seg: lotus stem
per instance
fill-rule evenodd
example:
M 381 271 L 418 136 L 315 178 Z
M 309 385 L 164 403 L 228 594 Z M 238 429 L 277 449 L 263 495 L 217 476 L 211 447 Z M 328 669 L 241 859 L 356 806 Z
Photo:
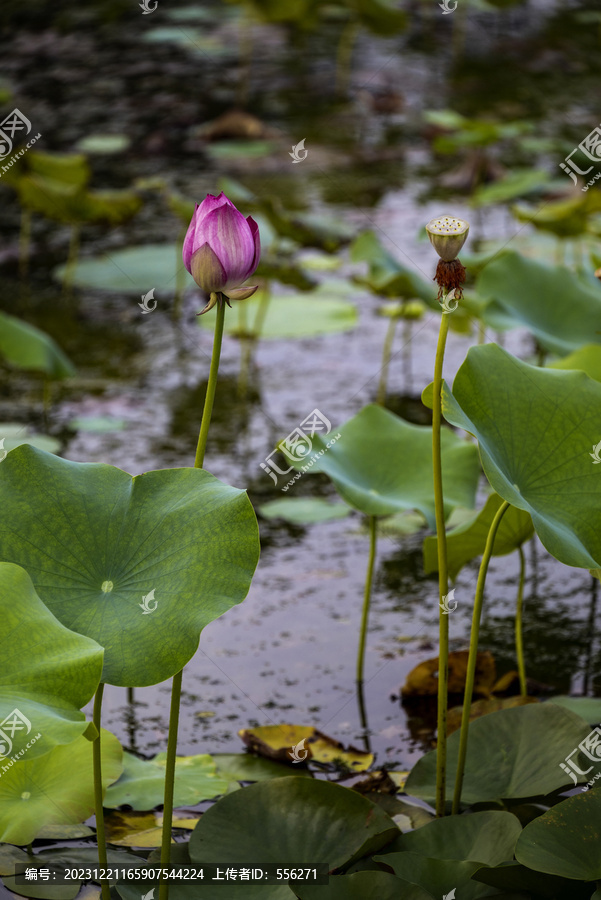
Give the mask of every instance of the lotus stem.
M 336 74 L 336 93 L 340 96 L 345 96 L 348 90 L 350 78 L 352 55 L 355 43 L 360 27 L 354 17 L 347 22 L 342 31 L 340 37 L 337 51 Z
M 520 558 L 520 570 L 516 608 L 515 627 L 515 637 L 517 664 L 519 673 L 520 693 L 522 697 L 527 697 L 527 684 L 524 653 L 523 642 L 523 597 L 525 578 L 525 558 L 523 550 L 519 545 L 518 550 Z
M 68 255 L 67 261 L 65 267 L 63 279 L 63 289 L 65 292 L 69 291 L 72 285 L 73 277 L 75 268 L 79 255 L 80 233 L 80 229 L 79 225 L 75 224 L 71 226 L 71 232 Z
M 194 467 L 199 468 L 203 467 L 209 428 L 211 420 L 214 401 L 221 350 L 225 315 L 225 303 L 220 298 L 217 304 L 217 311 L 212 356 L 201 424 L 197 446 Z
M 369 519 L 370 547 L 364 593 L 364 601 L 363 605 L 357 661 L 356 678 L 358 685 L 362 685 L 364 672 L 364 659 L 372 588 L 374 568 L 376 555 L 377 537 L 377 521 L 376 516 L 371 515 Z
M 253 339 L 256 341 L 261 337 L 265 320 L 271 299 L 271 287 L 268 281 L 262 287 L 260 300 L 252 330 Z
M 170 864 L 171 836 L 172 830 L 175 770 L 177 749 L 177 739 L 183 675 L 183 669 L 174 675 L 172 682 L 168 743 L 166 757 L 161 856 L 161 868 L 168 868 Z M 195 468 L 203 468 L 204 459 L 218 376 L 225 316 L 225 303 L 221 297 L 217 297 L 217 311 L 212 355 L 208 381 L 194 465 Z M 168 884 L 161 880 L 159 886 L 159 900 L 168 900 L 169 890 Z M 215 297 L 211 293 L 211 301 Z
M 104 683 L 101 682 L 96 691 L 93 709 L 93 722 L 97 733 L 92 745 L 96 826 L 99 868 L 106 869 L 108 865 L 103 808 L 102 770 L 101 761 L 101 712 Z M 110 889 L 108 881 L 104 880 L 101 883 L 101 892 L 102 900 L 110 900 Z
M 385 404 L 390 363 L 397 322 L 397 317 L 393 316 L 390 320 L 383 347 L 382 360 L 382 364 L 377 394 L 376 403 L 382 406 L 386 405 Z
M 29 256 L 31 236 L 31 230 L 32 216 L 31 212 L 24 207 L 21 212 L 21 223 L 19 241 L 19 273 L 21 278 L 25 279 L 28 272 Z
M 454 815 L 459 812 L 467 751 L 471 708 L 477 660 L 479 633 L 486 577 L 497 531 L 503 516 L 511 504 L 504 500 L 499 508 L 490 526 L 485 547 L 480 566 L 475 595 L 471 629 L 469 652 L 460 735 L 460 741 L 452 811 Z
M 436 815 L 440 817 L 445 815 L 446 783 L 446 733 L 448 692 L 449 616 L 443 613 L 443 599 L 448 592 L 447 550 L 443 495 L 441 450 L 442 390 L 442 369 L 450 316 L 441 313 L 440 327 L 434 367 L 432 443 L 434 492 L 439 584 L 439 649 L 438 684 L 437 741 L 436 802 Z

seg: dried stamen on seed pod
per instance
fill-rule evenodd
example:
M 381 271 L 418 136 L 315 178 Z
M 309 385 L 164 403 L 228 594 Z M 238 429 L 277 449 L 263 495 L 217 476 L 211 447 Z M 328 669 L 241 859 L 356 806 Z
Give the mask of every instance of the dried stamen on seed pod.
M 462 288 L 466 278 L 466 271 L 464 267 L 458 259 L 447 261 L 440 259 L 438 263 L 434 279 L 439 286 L 438 296 L 438 300 L 454 289 L 454 299 L 459 300 L 463 297 Z

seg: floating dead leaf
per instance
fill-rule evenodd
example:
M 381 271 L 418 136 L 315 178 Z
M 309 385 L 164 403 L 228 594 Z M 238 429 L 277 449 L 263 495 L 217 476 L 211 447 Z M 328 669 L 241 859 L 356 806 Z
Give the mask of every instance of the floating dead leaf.
M 520 682 L 518 670 L 511 670 L 499 678 L 492 689 L 492 694 L 497 695 L 514 696 L 520 694 Z M 530 678 L 526 678 L 528 696 L 537 696 L 540 694 L 552 694 L 557 689 L 552 685 L 543 683 Z
M 530 697 L 515 696 L 507 698 L 498 698 L 494 697 L 487 699 L 481 699 L 472 703 L 470 709 L 470 722 L 487 714 L 501 710 L 539 702 L 538 698 Z M 460 728 L 462 716 L 462 707 L 459 706 L 449 709 L 447 719 L 447 736 Z
M 162 838 L 162 829 L 159 825 L 159 817 L 152 812 L 122 811 L 114 811 L 105 818 L 106 832 L 107 841 L 114 845 L 121 846 L 147 848 L 160 846 Z
M 311 760 L 319 763 L 337 765 L 351 771 L 359 772 L 367 770 L 373 762 L 373 755 L 350 746 L 346 748 L 338 742 L 310 726 L 282 724 L 240 730 L 238 734 L 250 750 L 271 759 L 292 763 Z
M 268 128 L 260 119 L 244 111 L 234 109 L 225 112 L 217 118 L 204 124 L 199 131 L 206 140 L 212 141 L 234 139 L 257 139 L 274 135 L 273 130 Z
M 352 790 L 356 791 L 362 794 L 367 794 L 371 792 L 376 792 L 388 794 L 396 794 L 398 789 L 396 784 L 387 771 L 377 771 L 369 774 L 367 778 L 365 778 L 353 785 Z
M 435 696 L 438 692 L 438 656 L 418 664 L 408 675 L 401 692 L 403 697 Z M 486 651 L 477 654 L 474 693 L 478 695 L 489 696 L 496 679 L 496 674 L 494 658 L 490 652 Z M 457 651 L 449 654 L 449 694 L 460 694 L 464 692 L 469 651 Z

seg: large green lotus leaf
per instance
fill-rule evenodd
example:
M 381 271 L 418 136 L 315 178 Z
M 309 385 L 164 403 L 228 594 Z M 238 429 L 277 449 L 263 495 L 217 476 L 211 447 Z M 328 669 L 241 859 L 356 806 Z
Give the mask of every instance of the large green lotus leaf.
M 460 897 L 471 900 L 490 892 L 481 885 L 471 882 L 471 875 L 481 867 L 479 862 L 471 860 L 440 859 L 427 857 L 412 851 L 405 851 L 376 856 L 375 860 L 392 868 L 396 876 L 405 881 L 420 885 L 423 890 L 428 891 L 433 897 L 443 897 L 454 888 L 460 888 Z
M 399 835 L 389 849 L 393 852 L 402 851 L 411 851 L 430 858 L 450 860 L 469 860 L 492 866 L 497 865 L 505 860 L 513 858 L 515 844 L 522 830 L 518 818 L 507 811 L 477 811 L 468 815 L 447 817 L 433 820 L 416 830 Z M 381 861 L 386 861 L 386 856 L 380 856 Z
M 40 371 L 50 378 L 59 379 L 70 377 L 76 374 L 76 370 L 66 356 L 50 336 L 33 326 L 5 313 L 0 313 L 0 356 L 10 364 L 22 369 Z
M 165 772 L 166 753 L 160 753 L 151 760 L 146 761 L 124 751 L 123 764 L 123 772 L 119 780 L 108 788 L 104 802 L 104 807 L 113 808 L 127 804 L 135 810 L 150 810 L 164 802 Z M 229 781 L 219 776 L 215 763 L 210 755 L 202 754 L 196 756 L 178 757 L 176 761 L 174 799 L 174 806 L 192 806 L 204 800 L 211 799 L 227 791 Z
M 506 202 L 529 194 L 537 190 L 550 181 L 550 174 L 545 170 L 525 169 L 513 171 L 498 181 L 480 186 L 473 194 L 471 202 L 473 206 L 479 207 Z
M 17 422 L 2 422 L 0 425 L 0 461 L 4 458 L 3 449 L 6 453 L 16 447 L 26 443 L 38 448 L 55 454 L 61 448 L 61 442 L 57 439 L 48 435 L 31 434 L 28 426 Z
M 365 285 L 373 292 L 381 296 L 410 299 L 419 298 L 432 308 L 440 312 L 440 305 L 437 300 L 437 288 L 431 283 L 422 278 L 418 273 L 399 262 L 386 250 L 373 232 L 367 231 L 358 236 L 349 249 L 352 262 L 368 261 L 369 266 L 367 276 L 356 277 L 357 282 Z
M 2 775 L 0 779 L 0 841 L 22 845 L 32 842 L 44 826 L 82 822 L 94 812 L 94 788 L 92 762 L 92 745 L 85 737 L 81 736 L 70 744 L 57 746 L 44 756 L 36 759 L 25 758 Z M 102 779 L 104 788 L 119 777 L 122 769 L 122 749 L 118 739 L 108 732 L 101 730 L 102 758 Z
M 455 580 L 462 567 L 476 557 L 481 556 L 484 551 L 491 523 L 502 502 L 498 494 L 492 494 L 487 500 L 485 506 L 471 519 L 447 534 L 448 568 L 450 579 Z M 496 535 L 493 551 L 494 556 L 506 555 L 514 551 L 533 535 L 534 531 L 530 514 L 512 506 L 505 512 Z M 424 567 L 427 574 L 438 571 L 437 546 L 437 536 L 427 536 L 424 542 Z
M 592 725 L 601 724 L 601 698 L 595 697 L 583 697 L 557 696 L 550 699 L 548 702 L 558 705 L 570 710 Z
M 588 343 L 601 343 L 601 284 L 597 287 L 579 277 L 563 266 L 549 266 L 527 258 L 514 251 L 502 252 L 484 268 L 477 281 L 477 292 L 484 298 L 493 298 L 483 313 L 486 323 L 495 328 L 503 329 L 521 326 L 529 329 L 543 347 L 562 356 Z
M 590 726 L 584 720 L 565 709 L 551 704 L 532 704 L 491 713 L 472 722 L 469 727 L 469 739 L 462 796 L 462 803 L 469 804 L 480 802 L 543 796 L 572 783 L 559 765 L 590 732 Z M 430 800 L 435 796 L 437 750 L 432 750 L 420 759 L 410 773 L 405 786 L 407 794 Z M 460 732 L 456 731 L 449 736 L 447 747 L 447 796 L 452 797 L 457 764 Z M 580 769 L 589 768 L 581 763 L 586 758 L 579 753 Z
M 269 861 L 286 866 L 326 863 L 331 871 L 365 854 L 380 849 L 398 834 L 397 826 L 384 811 L 357 793 L 333 783 L 298 777 L 290 777 L 251 785 L 225 797 L 205 812 L 191 836 L 189 850 L 192 861 L 198 864 L 219 861 L 232 864 L 252 864 L 260 860 Z
M 362 871 L 349 875 L 331 876 L 327 886 L 295 884 L 295 891 L 300 900 L 401 900 L 432 900 L 432 895 L 419 886 L 402 880 L 387 872 L 371 871 Z
M 422 511 L 430 527 L 434 527 L 434 496 L 432 474 L 432 431 L 431 427 L 414 425 L 377 405 L 369 405 L 335 431 L 342 436 L 327 449 L 331 436 L 316 434 L 312 439 L 312 449 L 303 461 L 294 463 L 300 471 L 308 460 L 323 451 L 308 471 L 325 473 L 330 477 L 344 501 L 367 515 L 388 516 L 408 509 Z M 456 506 L 473 507 L 480 469 L 475 446 L 459 438 L 449 429 L 443 428 L 441 437 L 445 516 Z
M 256 782 L 268 780 L 275 778 L 295 776 L 312 777 L 310 772 L 305 769 L 299 771 L 296 769 L 291 771 L 291 766 L 269 759 L 264 758 L 250 753 L 241 753 L 239 754 L 214 754 L 212 758 L 216 765 L 218 774 L 229 781 L 241 781 Z
M 255 515 L 246 493 L 224 484 L 203 469 L 185 468 L 147 472 L 134 478 L 120 469 L 102 464 L 73 463 L 23 445 L 10 452 L 0 466 L 0 492 L 3 514 L 0 526 L 0 557 L 24 565 L 43 601 L 64 625 L 97 641 L 105 649 L 103 681 L 116 685 L 141 686 L 158 683 L 178 672 L 195 653 L 202 628 L 246 597 L 259 554 L 258 529 Z
M 99 684 L 102 670 L 103 650 L 95 641 L 69 630 L 56 619 L 39 598 L 26 571 L 12 563 L 0 563 L 0 616 L 4 638 L 4 660 L 0 677 L 0 764 L 10 772 L 21 768 L 24 762 L 46 754 L 57 745 L 69 744 L 88 729 L 89 725 L 80 709 L 90 700 Z M 0 773 L 0 786 L 4 784 L 9 773 Z
M 536 871 L 578 880 L 589 881 L 601 879 L 601 791 L 598 786 L 575 795 L 556 805 L 526 826 L 517 843 L 515 856 L 519 862 Z
M 588 344 L 571 353 L 561 359 L 549 364 L 547 368 L 554 368 L 562 370 L 568 370 L 573 369 L 583 371 L 592 378 L 597 381 L 601 381 L 601 346 L 597 344 Z
M 544 898 L 544 900 L 588 900 L 598 900 L 590 895 L 590 889 L 569 879 L 563 879 L 534 871 L 513 860 L 492 868 L 484 867 L 474 872 L 473 879 L 496 888 L 506 897 L 515 896 L 517 900 L 529 895 L 534 898 Z
M 357 313 L 355 305 L 340 298 L 339 292 L 325 285 L 310 296 L 299 294 L 271 297 L 267 309 L 260 331 L 261 338 L 302 338 L 351 330 L 357 325 Z M 243 302 L 244 308 L 241 312 L 243 316 L 242 334 L 248 336 L 255 334 L 254 329 L 262 299 L 262 292 L 258 291 L 253 297 Z M 225 332 L 240 337 L 241 327 L 237 305 L 235 302 L 232 310 L 227 311 L 225 321 Z M 199 317 L 198 322 L 202 328 L 211 331 L 215 330 L 212 314 Z
M 176 278 L 186 287 L 194 284 L 192 277 L 185 269 L 181 255 L 181 246 L 174 244 L 149 244 L 113 252 L 109 255 L 80 259 L 74 267 L 72 284 L 79 287 L 131 294 L 143 294 L 153 287 L 159 292 L 175 290 Z M 65 265 L 56 268 L 52 274 L 59 282 L 64 281 Z
M 448 421 L 476 435 L 485 474 L 496 492 L 513 505 L 530 513 L 536 531 L 547 550 L 564 564 L 593 569 L 601 566 L 601 533 L 599 529 L 599 510 L 601 503 L 601 477 L 590 453 L 601 437 L 601 385 L 582 372 L 549 370 L 528 365 L 495 345 L 471 348 L 454 381 L 452 395 L 445 386 L 443 393 L 443 412 Z

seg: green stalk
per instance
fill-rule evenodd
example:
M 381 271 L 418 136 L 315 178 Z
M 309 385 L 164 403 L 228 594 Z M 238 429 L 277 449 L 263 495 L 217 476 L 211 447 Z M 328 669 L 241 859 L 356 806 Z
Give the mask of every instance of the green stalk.
M 454 815 L 459 812 L 467 751 L 470 714 L 477 659 L 479 633 L 486 577 L 497 531 L 503 516 L 510 504 L 505 500 L 497 511 L 490 527 L 479 571 L 474 602 L 471 630 L 470 643 L 460 735 L 460 741 L 452 811 Z
M 389 368 L 397 321 L 397 317 L 391 317 L 387 331 L 383 347 L 381 372 L 380 377 L 377 394 L 376 403 L 384 407 L 386 398 Z
M 439 582 L 439 653 L 438 678 L 437 747 L 436 800 L 436 815 L 440 817 L 445 815 L 447 727 L 448 686 L 449 616 L 444 614 L 442 604 L 443 598 L 448 592 L 447 550 L 443 497 L 441 448 L 441 434 L 442 406 L 441 401 L 443 360 L 449 326 L 449 316 L 442 313 L 435 360 L 433 390 L 433 413 L 432 436 L 433 470 Z
M 225 315 L 225 302 L 219 297 L 217 304 L 217 311 L 212 356 L 206 394 L 194 465 L 197 468 L 202 468 L 203 464 L 214 401 L 221 350 Z
M 170 864 L 171 836 L 172 831 L 174 786 L 177 745 L 177 738 L 183 674 L 183 670 L 174 675 L 172 685 L 168 743 L 166 759 L 161 854 L 161 868 L 168 868 Z M 217 297 L 217 311 L 212 356 L 206 394 L 194 464 L 195 468 L 202 468 L 205 454 L 216 389 L 225 317 L 225 302 L 222 297 Z M 168 900 L 169 885 L 161 880 L 158 900 Z
M 336 92 L 338 96 L 344 97 L 348 90 L 350 79 L 351 67 L 353 50 L 360 27 L 355 18 L 351 18 L 345 25 L 341 33 L 338 45 L 336 67 Z
M 518 548 L 520 559 L 520 571 L 517 600 L 516 608 L 515 627 L 515 638 L 517 662 L 519 675 L 521 697 L 527 697 L 527 688 L 525 662 L 523 644 L 523 632 L 522 628 L 523 620 L 523 597 L 525 577 L 525 559 L 523 550 L 521 544 Z
M 360 632 L 360 636 L 357 660 L 356 677 L 357 684 L 362 684 L 364 671 L 364 659 L 370 604 L 373 580 L 373 576 L 376 553 L 377 535 L 377 520 L 375 516 L 369 516 L 370 547 L 364 594 L 364 599 Z
M 93 715 L 93 723 L 97 731 L 97 735 L 92 745 L 94 784 L 95 811 L 99 867 L 106 869 L 108 864 L 103 811 L 103 802 L 101 756 L 101 711 L 104 683 L 100 682 L 94 698 Z M 101 883 L 101 892 L 102 900 L 110 900 L 110 889 L 108 881 L 104 880 Z

